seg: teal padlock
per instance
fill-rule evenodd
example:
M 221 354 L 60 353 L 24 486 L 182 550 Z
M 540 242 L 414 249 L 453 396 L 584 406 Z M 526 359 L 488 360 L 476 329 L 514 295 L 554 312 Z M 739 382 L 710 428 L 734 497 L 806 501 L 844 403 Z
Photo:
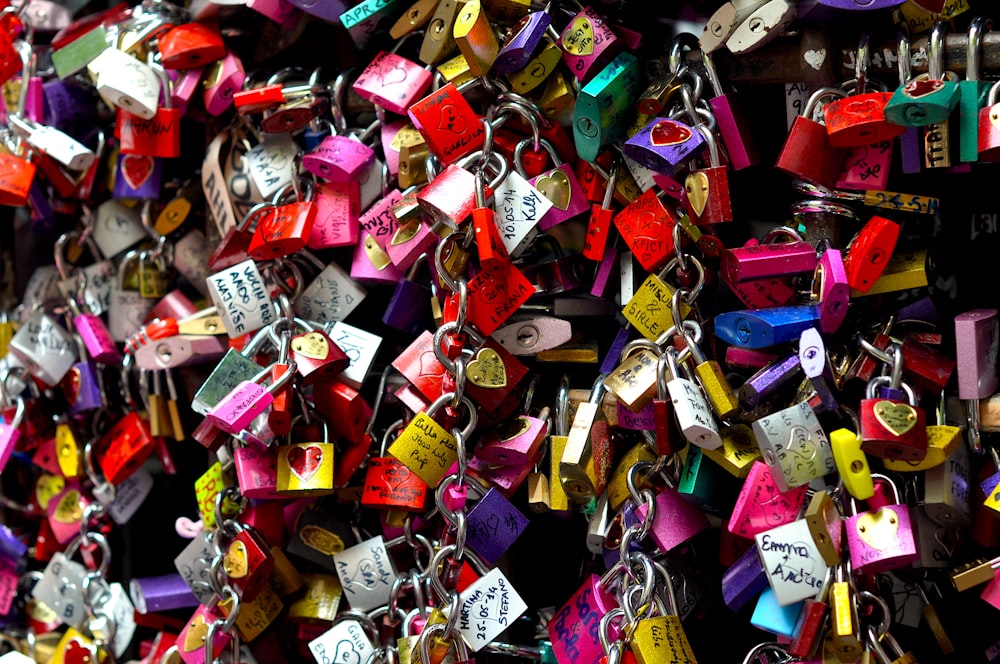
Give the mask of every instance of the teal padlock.
M 992 30 L 992 20 L 985 17 L 977 17 L 970 24 L 967 45 L 966 79 L 958 83 L 960 96 L 959 103 L 960 160 L 965 163 L 978 161 L 978 127 L 980 110 L 986 106 L 989 94 L 990 84 L 981 80 L 981 45 L 983 32 Z
M 695 445 L 688 445 L 683 470 L 677 484 L 678 494 L 686 500 L 696 505 L 703 511 L 715 514 L 723 514 L 734 504 L 739 493 L 742 483 L 715 461 L 704 454 L 702 448 Z
M 932 29 L 929 41 L 928 73 L 917 76 L 896 90 L 885 108 L 885 116 L 887 121 L 893 124 L 920 127 L 946 122 L 959 102 L 959 91 L 958 82 L 949 78 L 944 71 L 943 49 L 944 45 L 945 25 L 943 21 L 936 21 Z
M 636 101 L 640 76 L 638 58 L 624 50 L 581 89 L 576 101 L 573 114 L 573 134 L 575 147 L 581 160 L 594 161 L 603 146 L 613 142 L 623 135 L 630 119 L 629 114 Z

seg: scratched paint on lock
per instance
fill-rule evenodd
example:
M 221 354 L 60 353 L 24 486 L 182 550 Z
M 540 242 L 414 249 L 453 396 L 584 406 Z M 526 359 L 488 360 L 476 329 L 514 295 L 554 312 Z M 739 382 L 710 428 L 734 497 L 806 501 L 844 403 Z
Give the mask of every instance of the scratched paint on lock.
M 345 596 L 353 609 L 368 611 L 388 603 L 393 580 L 396 574 L 381 536 L 377 536 L 333 555 L 334 564 Z
M 477 651 L 497 637 L 525 612 L 528 607 L 499 568 L 494 568 L 463 591 L 459 597 L 459 614 L 456 628 L 464 637 L 473 651 Z
M 614 223 L 637 259 L 646 271 L 651 272 L 663 266 L 673 249 L 673 228 L 676 222 L 657 197 L 655 190 L 651 189 L 642 194 L 627 207 L 614 217 Z

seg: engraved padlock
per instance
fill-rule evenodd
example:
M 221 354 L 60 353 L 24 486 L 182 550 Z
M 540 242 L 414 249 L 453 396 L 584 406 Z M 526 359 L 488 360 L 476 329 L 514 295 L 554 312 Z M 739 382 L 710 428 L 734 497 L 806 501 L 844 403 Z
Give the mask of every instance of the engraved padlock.
M 804 401 L 754 421 L 752 425 L 754 435 L 762 452 L 763 460 L 770 470 L 780 491 L 787 491 L 791 488 L 803 486 L 836 470 L 832 449 L 825 433 L 808 401 Z
M 919 461 L 927 455 L 926 413 L 917 404 L 916 397 L 912 389 L 902 381 L 903 362 L 902 349 L 898 344 L 890 344 L 884 356 L 889 365 L 890 374 L 872 378 L 867 384 L 865 398 L 861 401 L 859 413 L 862 450 L 867 454 L 889 459 Z
M 423 511 L 428 491 L 427 484 L 396 458 L 386 454 L 386 449 L 392 436 L 402 429 L 404 423 L 400 421 L 390 426 L 383 438 L 379 456 L 369 459 L 361 499 L 362 506 L 385 510 L 397 510 L 407 512 L 418 512 Z
M 295 373 L 295 363 L 291 362 L 278 379 L 272 379 L 270 366 L 263 369 L 250 380 L 242 382 L 206 413 L 206 419 L 219 429 L 235 434 L 246 429 L 255 418 L 264 413 L 274 400 L 274 393 L 292 379 Z M 260 384 L 266 380 L 272 381 L 266 388 Z
M 849 550 L 851 565 L 857 574 L 876 574 L 908 566 L 919 558 L 908 507 L 900 502 L 898 491 L 894 483 L 889 482 L 896 496 L 896 502 L 871 511 L 857 512 L 855 502 L 851 501 L 854 514 L 846 519 L 845 532 Z
M 279 495 L 287 497 L 296 497 L 319 496 L 332 494 L 335 490 L 334 483 L 335 449 L 329 438 L 329 429 L 325 422 L 321 420 L 324 433 L 324 440 L 320 441 L 288 444 L 279 446 L 277 450 L 277 483 L 276 490 Z
M 242 262 L 217 272 L 206 279 L 211 300 L 216 307 L 230 337 L 234 338 L 246 333 L 255 331 L 272 323 L 277 317 L 267 288 L 256 264 L 251 258 Z
M 9 343 L 9 352 L 14 354 L 24 365 L 31 374 L 46 384 L 52 386 L 57 385 L 77 361 L 77 347 L 71 336 L 40 308 L 25 321 Z

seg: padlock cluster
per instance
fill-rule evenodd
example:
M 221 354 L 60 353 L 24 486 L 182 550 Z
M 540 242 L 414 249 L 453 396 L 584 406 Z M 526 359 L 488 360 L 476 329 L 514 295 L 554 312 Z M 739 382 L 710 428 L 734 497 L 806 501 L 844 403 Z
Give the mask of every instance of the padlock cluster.
M 531 660 L 551 664 L 743 662 L 887 662 L 997 660 L 995 634 L 971 643 L 948 634 L 985 602 L 1000 609 L 1000 473 L 997 297 L 954 312 L 933 295 L 950 286 L 935 266 L 935 239 L 971 195 L 961 180 L 1000 156 L 1000 105 L 980 63 L 991 23 L 962 0 L 748 0 L 693 5 L 701 35 L 685 31 L 691 12 L 626 3 L 507 0 L 250 0 L 246 3 L 145 1 L 102 9 L 23 0 L 0 10 L 0 80 L 4 87 L 0 191 L 12 232 L 0 231 L 0 407 L 0 664 L 43 662 L 434 664 Z M 773 133 L 721 73 L 756 67 L 793 41 L 810 20 L 842 29 L 854 78 L 828 87 L 788 82 L 789 131 Z M 948 24 L 967 28 L 965 81 L 949 70 Z M 899 63 L 899 85 L 872 78 L 893 52 Z M 788 198 L 781 220 L 759 218 L 765 198 Z M 816 72 L 839 53 L 808 49 L 799 57 Z

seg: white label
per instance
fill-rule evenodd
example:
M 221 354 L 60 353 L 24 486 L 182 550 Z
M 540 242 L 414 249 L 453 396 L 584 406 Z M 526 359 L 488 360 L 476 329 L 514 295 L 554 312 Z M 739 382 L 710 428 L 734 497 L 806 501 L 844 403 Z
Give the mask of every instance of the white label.
M 58 288 L 60 277 L 57 268 L 53 265 L 36 268 L 27 282 L 22 300 L 24 304 L 21 313 L 21 322 L 26 321 L 30 315 L 34 305 L 60 295 Z
M 816 597 L 825 578 L 827 567 L 813 539 L 806 522 L 801 519 L 755 535 L 755 539 L 759 556 L 772 589 L 780 605 L 786 606 L 805 599 Z
M 134 608 L 129 598 L 128 594 L 120 583 L 111 583 L 110 588 L 110 596 L 106 606 L 114 620 L 115 626 L 114 636 L 112 640 L 112 649 L 116 657 L 121 657 L 129 645 L 136 630 L 136 624 L 134 618 Z
M 694 382 L 681 378 L 675 378 L 667 383 L 668 392 L 673 405 L 678 424 L 683 434 L 688 441 L 705 449 L 717 449 L 723 445 L 710 407 L 700 389 Z
M 551 201 L 540 193 L 535 187 L 513 170 L 495 190 L 495 201 L 496 219 L 502 240 L 508 252 L 514 257 L 532 241 L 537 232 L 538 221 L 546 214 L 553 205 Z
M 785 83 L 786 117 L 787 129 L 790 130 L 795 121 L 795 118 L 803 114 L 810 94 L 808 85 L 804 83 Z
M 820 333 L 814 328 L 808 328 L 801 333 L 799 345 L 799 360 L 804 373 L 809 378 L 818 378 L 822 376 L 825 366 L 826 355 L 824 342 Z
M 282 188 L 292 183 L 294 159 L 298 149 L 290 134 L 267 134 L 262 141 L 248 152 L 246 157 L 252 179 L 263 199 L 269 200 Z
M 56 552 L 47 565 L 42 578 L 33 588 L 32 595 L 36 600 L 43 603 L 55 613 L 61 622 L 73 627 L 78 626 L 86 614 L 83 599 L 82 582 L 87 573 L 86 569 L 82 564 L 71 561 L 63 552 Z
M 350 365 L 337 378 L 356 390 L 360 390 L 361 386 L 369 372 L 383 338 L 369 332 L 342 322 L 337 322 L 333 327 L 329 335 L 331 339 L 350 358 Z
M 113 199 L 109 200 L 99 206 L 95 214 L 92 235 L 95 242 L 103 255 L 110 258 L 115 256 L 131 246 L 147 237 L 147 233 L 142 225 L 139 211 L 134 208 L 130 208 Z
M 308 646 L 318 664 L 365 664 L 370 656 L 374 651 L 374 647 L 358 621 L 346 620 L 336 624 L 329 630 L 310 642 Z
M 206 280 L 211 300 L 216 307 L 229 336 L 233 338 L 258 330 L 274 321 L 276 314 L 262 277 L 253 259 L 248 260 L 214 274 Z
M 9 344 L 9 349 L 23 362 L 30 372 L 48 385 L 55 386 L 65 375 L 77 360 L 77 348 L 75 343 L 66 331 L 41 311 L 37 311 L 16 333 Z
M 110 305 L 112 288 L 115 286 L 116 270 L 114 263 L 110 260 L 105 260 L 81 268 L 86 280 L 86 285 L 83 295 L 83 304 L 94 314 L 99 316 L 108 311 Z M 74 276 L 69 279 L 58 282 L 58 288 L 63 297 L 75 296 L 77 289 L 77 280 Z
M 215 596 L 210 582 L 211 574 L 210 566 L 216 554 L 214 545 L 211 540 L 211 533 L 203 530 L 198 536 L 194 538 L 174 560 L 175 568 L 198 599 L 201 604 L 209 605 Z M 136 604 L 142 604 L 138 600 Z
M 527 607 L 525 603 L 499 569 L 495 568 L 467 588 L 459 597 L 459 614 L 456 628 L 463 636 L 473 651 L 478 651 L 497 637 L 525 612 Z
M 150 493 L 153 486 L 153 479 L 147 470 L 140 468 L 116 486 L 115 497 L 108 509 L 112 518 L 117 524 L 121 525 L 129 521 Z
M 351 608 L 367 611 L 380 607 L 388 602 L 393 581 L 396 575 L 381 536 L 377 536 L 347 549 L 333 556 L 335 567 L 343 588 L 344 596 L 350 603 Z
M 320 323 L 328 323 L 343 320 L 356 308 L 367 295 L 367 291 L 354 280 L 345 270 L 335 263 L 329 263 L 316 277 L 295 301 L 293 306 L 296 313 L 302 318 Z
M 203 192 L 205 196 L 207 205 L 219 231 L 221 237 L 225 237 L 229 229 L 236 226 L 236 218 L 220 159 L 223 146 L 229 139 L 229 132 L 223 129 L 208 145 L 202 165 L 201 177 Z
M 158 76 L 150 67 L 127 54 L 114 48 L 109 48 L 104 51 L 88 65 L 89 69 L 97 72 L 97 92 L 109 105 L 119 107 L 144 119 L 151 119 L 155 116 L 160 95 L 161 86 Z
M 643 166 L 626 156 L 624 156 L 624 162 L 636 183 L 643 193 L 655 185 L 654 176 L 654 171 Z

